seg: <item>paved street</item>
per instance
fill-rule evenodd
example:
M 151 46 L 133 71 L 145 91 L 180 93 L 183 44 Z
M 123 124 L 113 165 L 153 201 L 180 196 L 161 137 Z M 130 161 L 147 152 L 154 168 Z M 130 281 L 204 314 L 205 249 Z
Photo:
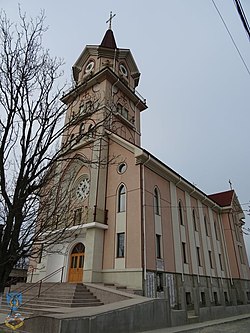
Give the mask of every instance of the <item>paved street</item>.
M 244 320 L 239 320 L 234 322 L 230 322 L 223 324 L 213 326 L 202 328 L 197 329 L 189 331 L 184 331 L 182 332 L 199 333 L 225 333 L 223 332 L 230 333 L 249 333 L 250 331 L 250 319 L 242 319 Z
M 174 327 L 142 332 L 145 333 L 225 333 L 250 333 L 250 318 L 248 313 L 244 315 L 240 315 L 233 317 L 224 318 L 216 320 L 200 323 L 193 324 L 182 326 Z

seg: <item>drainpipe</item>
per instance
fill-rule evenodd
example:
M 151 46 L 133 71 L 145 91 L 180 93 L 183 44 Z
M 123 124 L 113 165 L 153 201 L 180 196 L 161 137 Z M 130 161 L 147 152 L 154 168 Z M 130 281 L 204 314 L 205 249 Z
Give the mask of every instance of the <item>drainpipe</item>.
M 200 283 L 200 279 L 199 268 L 199 264 L 197 259 L 197 280 L 199 285 Z M 192 191 L 190 193 L 189 192 L 190 198 L 192 194 L 196 192 L 196 190 L 195 186 L 194 186 Z M 195 255 L 198 256 L 198 254 Z M 195 235 L 195 232 L 194 233 Z M 200 256 L 200 253 L 199 254 Z
M 184 263 L 182 259 L 182 263 L 181 268 L 182 266 L 181 277 L 183 283 L 185 281 L 184 276 Z M 177 198 L 177 187 L 182 181 L 182 180 L 181 176 L 179 176 L 179 180 L 175 183 L 176 193 L 176 200 Z M 180 238 L 179 238 L 180 240 L 180 244 L 182 248 L 181 230 L 180 232 L 181 226 L 180 228 L 180 223 L 178 223 L 179 232 Z M 179 212 L 178 213 L 179 215 Z
M 114 89 L 114 88 L 120 80 L 119 77 L 116 82 L 112 85 L 111 90 L 111 100 L 113 103 Z M 111 109 L 110 125 L 110 129 L 113 121 L 113 113 Z
M 117 50 L 115 47 L 114 57 L 113 64 L 113 68 L 112 68 L 115 73 L 115 68 L 116 56 Z
M 142 207 L 143 205 L 142 215 L 143 225 L 142 223 L 143 231 L 143 278 L 145 282 L 146 280 L 146 259 L 147 261 L 146 254 L 146 222 L 145 220 L 146 214 L 145 189 L 145 164 L 149 162 L 150 158 L 150 155 L 148 155 L 148 157 L 146 161 L 142 164 Z
M 182 179 L 179 175 L 179 181 L 178 179 L 177 183 L 175 183 L 176 188 L 179 184 L 180 182 L 181 184 Z
M 226 241 L 225 237 L 223 223 L 222 218 L 222 214 L 220 211 L 219 218 L 220 224 L 219 222 L 220 235 L 222 239 L 222 246 L 225 257 L 225 261 L 226 265 L 225 270 L 227 267 L 226 274 L 226 279 L 228 274 L 230 280 L 232 286 L 233 284 L 233 282 L 231 270 L 229 259 L 229 256 Z
M 111 96 L 113 99 L 114 91 L 114 86 L 120 81 L 119 77 L 116 82 L 112 85 L 111 92 Z
M 136 144 L 139 145 L 141 144 L 141 127 L 140 121 L 138 125 L 137 118 L 138 118 L 137 115 L 138 111 L 139 113 L 139 119 L 140 117 L 140 112 L 138 108 L 138 104 L 139 105 L 141 101 L 139 97 L 140 96 L 136 96 L 138 99 L 137 104 L 136 102 L 134 111 L 135 117 L 134 122 L 135 132 L 139 137 L 139 143 Z M 146 160 L 145 164 L 147 162 Z M 135 87 L 134 90 L 135 92 Z
M 235 229 L 235 225 L 233 217 L 233 212 L 231 209 L 232 214 L 230 217 L 229 212 L 228 215 L 228 219 L 230 224 L 230 228 L 233 247 L 236 261 L 237 267 L 239 278 L 240 280 L 241 276 L 241 272 L 238 259 L 237 254 L 235 241 L 233 236 L 233 232 Z M 232 227 L 231 221 L 232 220 L 233 225 Z M 231 217 L 232 215 L 232 218 Z
M 229 274 L 230 282 L 231 280 L 231 285 L 233 285 L 233 281 L 231 269 L 230 264 L 229 257 L 228 253 L 227 246 L 224 233 L 223 231 L 223 240 L 225 245 L 225 249 L 227 262 Z

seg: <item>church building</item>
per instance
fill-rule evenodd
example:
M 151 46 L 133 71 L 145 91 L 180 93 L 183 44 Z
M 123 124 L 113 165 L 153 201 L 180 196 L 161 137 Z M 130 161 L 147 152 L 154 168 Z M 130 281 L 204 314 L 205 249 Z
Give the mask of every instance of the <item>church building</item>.
M 61 210 L 53 220 L 55 232 L 58 227 L 56 220 L 64 219 L 67 223 L 66 237 L 49 247 L 37 260 L 32 275 L 32 282 L 37 281 L 64 266 L 62 282 L 100 283 L 125 286 L 149 297 L 164 297 L 164 289 L 168 288 L 171 306 L 176 308 L 184 299 L 188 307 L 198 297 L 201 305 L 212 304 L 245 304 L 250 301 L 250 280 L 248 260 L 243 237 L 244 214 L 234 190 L 208 195 L 195 186 L 152 154 L 141 147 L 141 135 L 140 116 L 147 108 L 146 102 L 136 90 L 141 75 L 130 49 L 118 48 L 111 26 L 106 32 L 100 45 L 87 45 L 73 66 L 74 87 L 61 98 L 66 107 L 65 128 L 61 143 L 66 160 L 55 167 L 62 172 L 54 181 L 57 187 L 57 193 L 63 193 Z M 62 278 L 58 275 L 51 276 L 50 281 L 55 282 Z

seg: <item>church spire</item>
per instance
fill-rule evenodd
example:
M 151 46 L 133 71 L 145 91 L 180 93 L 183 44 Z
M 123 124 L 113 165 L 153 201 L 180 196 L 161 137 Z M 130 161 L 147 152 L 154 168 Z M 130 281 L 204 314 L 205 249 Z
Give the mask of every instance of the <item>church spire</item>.
M 100 46 L 103 47 L 114 49 L 117 49 L 117 47 L 114 35 L 112 29 L 112 20 L 116 14 L 112 14 L 112 10 L 110 13 L 110 18 L 105 22 L 108 23 L 109 23 L 109 27 L 105 34 L 101 43 Z

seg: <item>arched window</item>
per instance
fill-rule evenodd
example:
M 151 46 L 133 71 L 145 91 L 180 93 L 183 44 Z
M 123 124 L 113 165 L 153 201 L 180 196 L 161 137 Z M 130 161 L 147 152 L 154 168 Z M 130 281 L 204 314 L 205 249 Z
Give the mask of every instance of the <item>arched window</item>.
M 183 217 L 182 206 L 181 202 L 180 200 L 178 205 L 179 215 L 179 223 L 182 225 L 184 225 Z
M 74 247 L 71 253 L 73 254 L 78 253 L 84 253 L 85 251 L 85 246 L 81 243 L 77 243 Z
M 160 215 L 160 208 L 159 201 L 160 203 L 159 197 L 159 193 L 156 187 L 154 190 L 154 211 L 156 215 Z
M 124 212 L 126 209 L 126 190 L 124 185 L 121 185 L 118 192 L 118 212 Z

